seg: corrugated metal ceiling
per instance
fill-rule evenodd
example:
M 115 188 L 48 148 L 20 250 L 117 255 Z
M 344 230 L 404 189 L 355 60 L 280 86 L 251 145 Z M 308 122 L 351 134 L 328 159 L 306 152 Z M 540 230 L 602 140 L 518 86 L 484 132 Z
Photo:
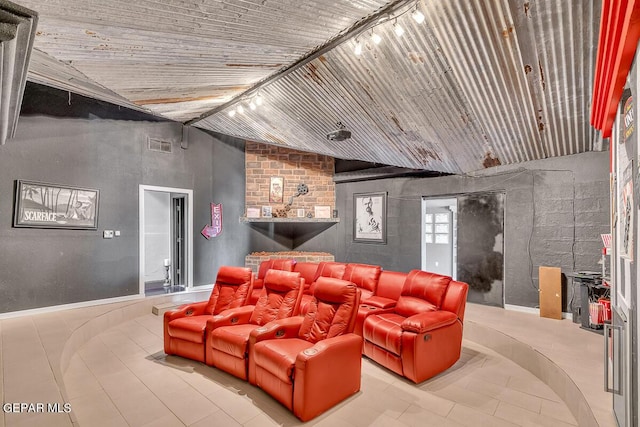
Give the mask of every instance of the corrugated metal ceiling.
M 74 85 L 98 98 L 132 105 L 180 121 L 192 120 L 195 126 L 235 136 L 334 156 L 404 167 L 462 174 L 487 167 L 592 150 L 596 135 L 588 122 L 600 3 L 580 0 L 422 0 L 417 2 L 276 0 L 172 1 L 68 0 L 22 0 L 23 4 L 41 13 L 35 47 L 39 51 L 30 78 L 39 82 L 61 80 L 60 73 L 77 74 L 68 84 L 71 91 Z M 335 129 L 340 121 L 352 132 L 352 139 L 341 142 L 326 140 L 326 134 Z M 249 100 L 259 90 L 265 105 L 250 111 Z M 43 58 L 61 62 L 48 76 Z M 228 109 L 244 104 L 245 112 L 229 118 Z M 419 24 L 411 16 L 417 7 L 427 19 Z M 370 41 L 372 31 L 382 37 L 380 45 Z M 362 55 L 354 55 L 356 41 L 363 43 Z M 392 14 L 378 16 L 371 16 L 389 6 Z M 406 32 L 399 38 L 393 30 L 401 25 Z M 299 59 L 316 51 L 307 61 Z
M 0 144 L 4 144 L 8 138 L 13 137 L 16 130 L 25 87 L 30 54 L 34 40 L 38 18 L 37 13 L 6 0 L 0 0 Z

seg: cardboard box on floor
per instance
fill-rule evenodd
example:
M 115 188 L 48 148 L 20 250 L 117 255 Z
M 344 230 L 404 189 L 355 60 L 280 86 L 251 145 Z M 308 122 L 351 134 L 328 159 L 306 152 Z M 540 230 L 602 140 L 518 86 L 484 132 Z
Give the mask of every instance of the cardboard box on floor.
M 561 268 L 553 267 L 539 266 L 539 295 L 540 317 L 544 317 L 561 320 L 562 318 L 562 300 L 561 277 Z

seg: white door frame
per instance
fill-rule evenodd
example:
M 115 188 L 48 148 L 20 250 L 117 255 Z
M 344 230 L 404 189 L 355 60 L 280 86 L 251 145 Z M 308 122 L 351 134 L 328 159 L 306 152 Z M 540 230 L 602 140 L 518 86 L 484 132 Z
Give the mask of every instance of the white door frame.
M 186 249 L 187 265 L 187 277 L 186 286 L 189 291 L 193 286 L 193 190 L 168 187 L 163 187 L 147 185 L 139 185 L 139 295 L 145 295 L 145 285 L 144 281 L 145 273 L 145 238 L 144 234 L 145 224 L 145 219 L 144 197 L 145 191 L 151 191 L 171 193 L 185 194 L 187 198 L 188 211 L 186 217 L 186 221 L 187 245 Z
M 427 255 L 426 252 L 425 219 L 425 215 L 428 207 L 455 206 L 453 211 L 451 227 L 452 249 L 451 259 L 452 273 L 452 278 L 457 281 L 457 207 L 458 201 L 456 196 L 422 196 L 421 207 L 421 269 L 426 270 Z

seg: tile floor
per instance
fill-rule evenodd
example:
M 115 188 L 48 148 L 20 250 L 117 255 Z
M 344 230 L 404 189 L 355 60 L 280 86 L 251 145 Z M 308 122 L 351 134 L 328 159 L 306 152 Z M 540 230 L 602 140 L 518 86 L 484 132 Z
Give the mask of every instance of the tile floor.
M 67 395 L 79 424 L 89 426 L 240 426 L 297 425 L 302 423 L 261 390 L 222 372 L 199 363 L 173 356 L 166 356 L 162 350 L 162 324 L 160 316 L 148 315 L 124 323 L 93 338 L 72 358 L 64 379 Z M 401 426 L 405 425 L 472 426 L 505 426 L 528 425 L 559 426 L 577 425 L 572 415 L 556 394 L 532 374 L 494 352 L 473 342 L 465 342 L 462 359 L 445 374 L 417 386 L 389 372 L 367 359 L 363 359 L 362 391 L 343 404 L 308 424 L 312 425 L 351 426 Z
M 121 303 L 116 311 L 104 306 L 0 321 L 0 363 L 3 367 L 0 394 L 4 402 L 60 403 L 59 413 L 25 412 L 19 413 L 3 412 L 0 427 L 5 426 L 241 426 L 298 425 L 302 423 L 278 403 L 261 390 L 218 370 L 183 358 L 165 355 L 162 350 L 162 318 L 151 314 L 147 303 L 143 308 Z M 532 373 L 490 348 L 465 338 L 461 360 L 446 372 L 417 386 L 363 357 L 362 391 L 307 424 L 323 426 L 563 426 L 578 425 L 567 405 L 550 387 Z M 504 322 L 503 316 L 514 316 L 541 325 L 544 333 L 545 321 L 534 315 L 492 309 L 487 312 L 472 305 L 466 322 L 474 335 L 483 333 L 477 322 Z M 553 339 L 548 348 L 561 347 L 569 344 Z M 71 412 L 67 415 L 61 405 L 65 402 L 71 403 Z M 66 340 L 74 345 L 60 345 Z

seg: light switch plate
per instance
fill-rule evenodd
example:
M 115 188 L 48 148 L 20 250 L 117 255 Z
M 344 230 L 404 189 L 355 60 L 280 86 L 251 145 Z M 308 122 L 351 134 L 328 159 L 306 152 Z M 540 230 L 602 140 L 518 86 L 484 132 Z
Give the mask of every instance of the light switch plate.
M 114 237 L 114 231 L 112 230 L 104 230 L 103 233 L 103 238 L 106 239 L 110 239 Z
M 120 230 L 115 230 L 115 235 L 116 237 L 120 237 L 121 233 Z

